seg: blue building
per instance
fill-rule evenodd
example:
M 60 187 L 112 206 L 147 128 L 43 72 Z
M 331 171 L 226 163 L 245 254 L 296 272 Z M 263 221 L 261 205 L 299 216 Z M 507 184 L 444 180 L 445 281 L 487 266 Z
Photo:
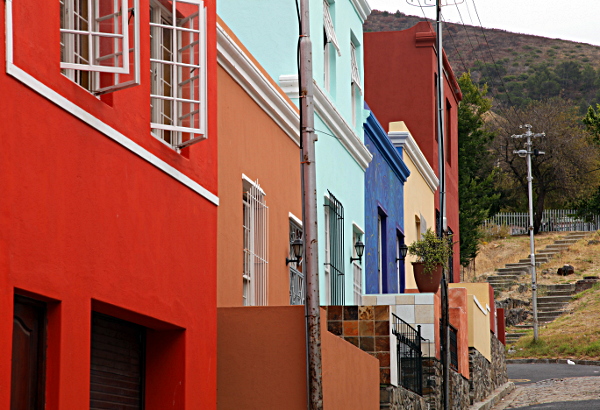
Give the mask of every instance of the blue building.
M 404 222 L 404 184 L 411 173 L 402 158 L 402 149 L 394 146 L 372 112 L 364 124 L 365 136 L 365 144 L 371 153 L 373 158 L 365 174 L 365 250 L 363 258 L 364 262 L 365 294 L 403 293 L 405 288 L 405 269 L 404 260 L 400 254 L 400 247 L 405 243 Z
M 364 231 L 364 174 L 372 157 L 363 140 L 363 124 L 368 113 L 364 110 L 363 83 L 363 24 L 371 10 L 366 0 L 310 0 L 311 32 L 314 82 L 315 128 L 318 139 L 316 146 L 316 163 L 318 204 L 320 284 L 321 303 L 329 305 L 358 304 L 363 293 L 361 263 L 350 260 L 355 254 L 355 244 L 362 239 Z M 297 48 L 299 27 L 296 6 L 293 1 L 270 0 L 252 1 L 218 0 L 217 13 L 270 75 L 294 102 L 298 104 Z

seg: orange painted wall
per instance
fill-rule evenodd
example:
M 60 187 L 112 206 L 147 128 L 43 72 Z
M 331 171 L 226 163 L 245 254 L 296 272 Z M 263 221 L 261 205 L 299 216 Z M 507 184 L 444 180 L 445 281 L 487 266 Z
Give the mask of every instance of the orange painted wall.
M 5 58 L 0 60 L 0 89 L 3 97 L 0 112 L 0 133 L 3 143 L 0 155 L 0 312 L 0 409 L 9 408 L 14 292 L 34 297 L 49 303 L 48 321 L 46 409 L 80 409 L 89 408 L 91 316 L 93 310 L 148 326 L 146 409 L 215 409 L 216 405 L 216 252 L 217 206 L 6 74 Z M 213 193 L 217 194 L 216 53 L 215 1 L 208 1 L 208 93 L 208 139 L 179 154 L 150 135 L 149 13 L 141 13 L 141 85 L 98 99 L 60 74 L 59 2 L 14 1 L 15 63 L 44 84 L 97 117 Z M 5 7 L 0 8 L 0 55 L 5 56 Z M 141 0 L 141 8 L 148 10 L 148 0 Z
M 299 147 L 248 95 L 223 68 L 219 67 L 218 73 L 219 91 L 219 191 L 220 199 L 218 245 L 218 306 L 242 306 L 243 241 L 242 174 L 259 183 L 264 192 L 268 211 L 269 246 L 268 255 L 268 274 L 269 280 L 268 305 L 289 305 L 289 270 L 285 263 L 289 250 L 289 213 L 294 214 L 298 219 L 302 218 L 301 207 Z
M 389 122 L 404 121 L 432 168 L 438 173 L 438 146 L 436 134 L 436 95 L 434 81 L 437 70 L 437 56 L 435 50 L 435 33 L 430 23 L 421 22 L 406 30 L 364 33 L 365 100 L 386 130 Z M 451 68 L 444 54 L 445 71 L 449 73 L 444 82 L 444 97 L 450 104 L 450 137 L 446 139 L 446 203 L 448 227 L 454 231 L 454 269 L 453 282 L 460 282 L 459 242 L 460 238 L 458 211 L 458 129 L 457 106 L 462 97 Z M 440 208 L 438 192 L 436 192 L 436 209 Z M 427 221 L 429 227 L 435 228 L 435 221 Z
M 306 371 L 304 306 L 289 306 L 285 307 L 262 307 L 218 308 L 218 330 L 218 406 L 219 410 L 240 409 L 281 410 L 306 410 Z M 379 364 L 378 360 L 338 337 L 324 330 L 326 317 L 322 314 L 322 337 L 324 409 L 379 409 Z
M 458 331 L 457 339 L 458 357 L 458 370 L 465 378 L 469 379 L 469 347 L 468 332 L 467 299 L 467 290 L 464 288 L 448 288 L 449 304 L 449 321 Z

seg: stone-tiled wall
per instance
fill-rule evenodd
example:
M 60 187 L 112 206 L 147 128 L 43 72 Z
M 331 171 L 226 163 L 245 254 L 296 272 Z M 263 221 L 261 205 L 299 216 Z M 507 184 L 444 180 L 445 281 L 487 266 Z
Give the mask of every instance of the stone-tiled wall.
M 397 367 L 390 357 L 391 334 L 390 323 L 390 306 L 327 306 L 328 331 L 342 338 L 380 360 L 380 384 L 391 384 Z
M 438 296 L 432 293 L 409 293 L 405 294 L 394 294 L 364 295 L 361 302 L 365 305 L 386 305 L 390 306 L 391 312 L 395 314 L 414 328 L 416 329 L 419 324 L 421 327 L 421 336 L 429 341 L 422 343 L 422 352 L 424 356 L 436 355 L 439 350 L 439 346 L 436 346 L 436 340 L 439 340 L 439 323 L 440 301 Z
M 469 362 L 471 379 L 470 382 L 470 404 L 477 402 L 482 401 L 487 397 L 498 387 L 508 381 L 506 365 L 506 359 L 504 345 L 491 333 L 490 338 L 492 361 L 489 361 L 474 348 L 470 348 Z
M 383 410 L 429 410 L 430 408 L 423 397 L 403 388 L 389 385 L 380 386 L 380 409 Z
M 435 359 L 424 361 L 424 386 L 423 395 L 430 409 L 443 409 L 443 371 L 441 362 Z M 449 401 L 450 405 L 450 409 L 462 410 L 468 408 L 470 399 L 469 390 L 470 386 L 469 381 L 460 374 L 450 368 L 450 387 L 449 389 L 450 397 Z

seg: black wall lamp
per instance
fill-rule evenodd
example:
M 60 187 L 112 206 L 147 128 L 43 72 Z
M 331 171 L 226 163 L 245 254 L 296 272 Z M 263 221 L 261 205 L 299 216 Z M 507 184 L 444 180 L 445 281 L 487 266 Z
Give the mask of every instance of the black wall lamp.
M 301 259 L 303 252 L 303 241 L 300 239 L 296 239 L 290 243 L 292 250 L 292 252 L 295 257 L 295 259 L 290 259 L 286 257 L 286 266 L 290 263 L 299 263 Z
M 360 263 L 362 262 L 362 258 L 364 251 L 365 246 L 363 242 L 359 240 L 354 245 L 356 253 L 358 257 L 356 258 L 352 257 L 350 258 L 350 262 L 356 261 L 357 259 Z
M 404 243 L 399 246 L 399 250 L 400 256 L 396 258 L 396 261 L 403 260 L 405 260 L 408 250 L 408 246 Z

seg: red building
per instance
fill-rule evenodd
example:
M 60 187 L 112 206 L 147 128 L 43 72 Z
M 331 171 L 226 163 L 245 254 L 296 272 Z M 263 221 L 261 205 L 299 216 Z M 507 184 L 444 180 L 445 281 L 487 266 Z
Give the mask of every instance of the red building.
M 2 91 L 0 172 L 0 378 L 0 409 L 104 409 L 106 402 L 133 409 L 216 409 L 216 236 L 217 222 L 216 19 L 215 0 L 62 0 L 58 1 L 8 0 L 0 11 L 0 54 L 0 87 Z
M 436 88 L 437 68 L 436 35 L 430 23 L 422 22 L 404 31 L 364 33 L 365 100 L 381 123 L 387 126 L 390 122 L 404 121 L 430 165 L 438 175 L 438 147 L 436 125 Z M 455 242 L 451 277 L 451 281 L 460 282 L 459 218 L 458 177 L 458 127 L 457 108 L 462 95 L 454 74 L 444 52 L 443 58 L 444 72 L 446 168 L 446 198 L 447 224 Z M 439 213 L 439 190 L 436 194 L 436 208 Z M 405 216 L 405 226 L 410 223 L 409 216 Z

